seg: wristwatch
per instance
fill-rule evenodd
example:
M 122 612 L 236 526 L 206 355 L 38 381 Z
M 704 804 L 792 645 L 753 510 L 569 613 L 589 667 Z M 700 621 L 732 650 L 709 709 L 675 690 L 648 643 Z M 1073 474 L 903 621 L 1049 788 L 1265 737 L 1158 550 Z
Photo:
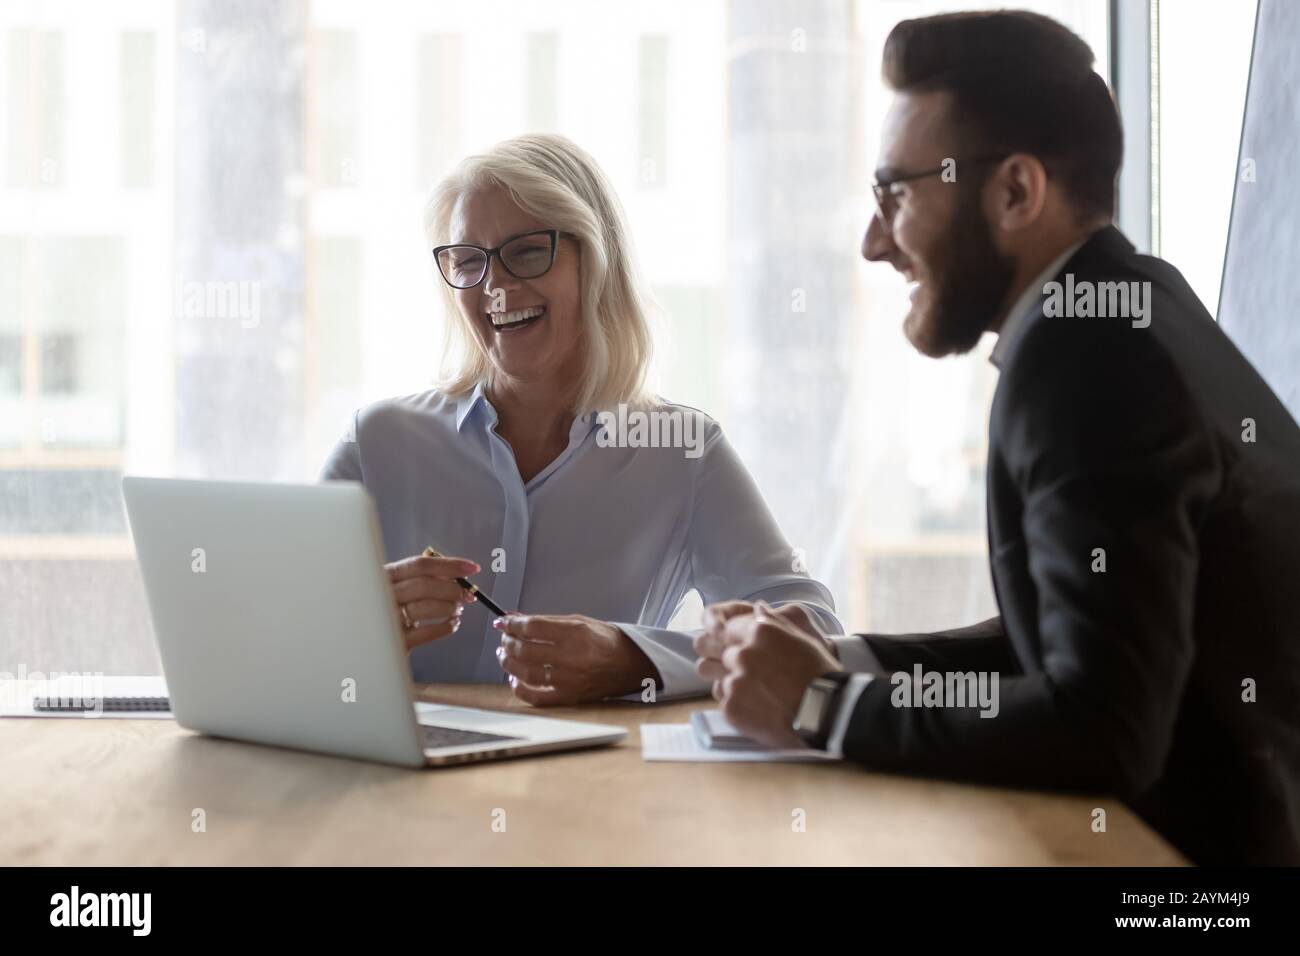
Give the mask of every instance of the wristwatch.
M 822 750 L 826 748 L 843 689 L 849 676 L 847 672 L 834 671 L 814 678 L 805 690 L 791 728 L 813 748 Z

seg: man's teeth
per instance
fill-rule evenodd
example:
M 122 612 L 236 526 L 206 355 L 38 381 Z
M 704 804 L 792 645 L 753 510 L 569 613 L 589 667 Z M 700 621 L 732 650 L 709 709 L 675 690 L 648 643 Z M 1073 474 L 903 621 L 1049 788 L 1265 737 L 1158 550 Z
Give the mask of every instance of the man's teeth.
M 489 312 L 488 316 L 495 326 L 509 325 L 539 316 L 545 311 L 544 307 L 533 307 L 509 312 Z

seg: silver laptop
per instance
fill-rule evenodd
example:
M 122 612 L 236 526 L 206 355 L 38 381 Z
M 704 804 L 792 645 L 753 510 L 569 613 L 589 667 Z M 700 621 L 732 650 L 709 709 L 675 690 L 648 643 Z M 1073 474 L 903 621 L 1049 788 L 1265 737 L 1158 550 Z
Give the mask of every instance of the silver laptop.
M 384 551 L 373 501 L 360 483 L 340 482 L 306 485 L 164 479 L 124 476 L 123 490 L 173 712 L 179 725 L 209 735 L 409 766 L 446 765 L 617 742 L 628 735 L 621 727 L 416 702 L 396 607 L 383 565 Z

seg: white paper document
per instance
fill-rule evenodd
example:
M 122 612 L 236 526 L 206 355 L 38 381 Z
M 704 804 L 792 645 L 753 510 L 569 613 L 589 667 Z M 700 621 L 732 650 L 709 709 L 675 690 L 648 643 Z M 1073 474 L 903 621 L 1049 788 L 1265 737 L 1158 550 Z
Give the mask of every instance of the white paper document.
M 839 759 L 823 751 L 807 749 L 735 750 L 705 749 L 700 743 L 690 724 L 641 724 L 640 731 L 644 761 L 693 762 L 817 762 L 834 761 Z

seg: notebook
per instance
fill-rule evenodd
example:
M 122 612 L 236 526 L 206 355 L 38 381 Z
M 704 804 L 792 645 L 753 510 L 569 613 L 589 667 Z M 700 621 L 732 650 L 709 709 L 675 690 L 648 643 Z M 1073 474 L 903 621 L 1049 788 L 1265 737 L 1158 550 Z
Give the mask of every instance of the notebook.
M 104 676 L 103 675 L 65 675 L 53 680 L 28 680 L 0 681 L 0 717 L 95 717 L 172 719 L 168 693 L 163 677 Z
M 701 747 L 707 750 L 762 750 L 769 749 L 741 733 L 724 718 L 720 710 L 713 709 L 691 712 L 690 719 L 692 729 Z
M 107 696 L 91 700 L 80 699 L 73 697 L 66 698 L 34 696 L 32 702 L 33 709 L 40 712 L 75 712 L 82 713 L 99 710 L 116 712 L 161 711 L 170 713 L 170 706 L 168 697 Z

